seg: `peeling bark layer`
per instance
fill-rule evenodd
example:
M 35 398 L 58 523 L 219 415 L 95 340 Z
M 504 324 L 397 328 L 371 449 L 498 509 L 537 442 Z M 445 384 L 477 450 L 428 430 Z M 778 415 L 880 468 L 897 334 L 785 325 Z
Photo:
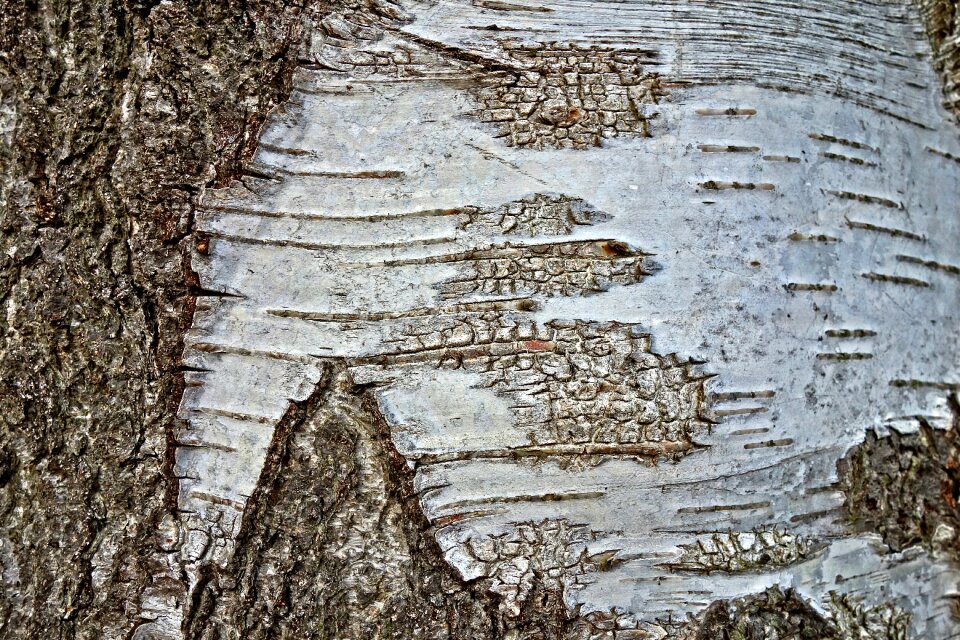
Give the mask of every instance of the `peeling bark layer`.
M 940 104 L 941 83 L 929 61 L 903 52 L 925 47 L 921 14 L 910 4 L 824 2 L 778 5 L 774 16 L 765 3 L 637 3 L 611 9 L 597 2 L 502 6 L 382 2 L 338 7 L 321 23 L 287 108 L 270 122 L 245 183 L 209 194 L 197 221 L 205 242 L 194 263 L 204 286 L 223 295 L 200 306 L 186 344 L 191 365 L 177 459 L 191 588 L 203 586 L 206 570 L 227 576 L 250 514 L 247 501 L 290 404 L 309 399 L 329 365 L 341 366 L 374 400 L 393 445 L 413 472 L 412 484 L 438 552 L 494 606 L 497 633 L 566 638 L 578 621 L 600 621 L 627 638 L 685 634 L 709 604 L 791 586 L 797 594 L 769 606 L 804 603 L 840 635 L 843 610 L 876 627 L 890 610 L 896 633 L 945 635 L 951 627 L 949 600 L 957 576 L 940 558 L 908 547 L 885 549 L 846 522 L 836 463 L 871 425 L 906 429 L 915 415 L 943 428 L 944 394 L 956 388 L 955 218 L 938 214 L 953 207 L 955 132 Z M 535 633 L 512 626 L 543 584 L 562 596 L 565 623 Z M 909 331 L 918 300 L 928 325 Z M 792 25 L 772 41 L 772 23 Z M 874 587 L 872 575 L 883 575 L 890 589 Z

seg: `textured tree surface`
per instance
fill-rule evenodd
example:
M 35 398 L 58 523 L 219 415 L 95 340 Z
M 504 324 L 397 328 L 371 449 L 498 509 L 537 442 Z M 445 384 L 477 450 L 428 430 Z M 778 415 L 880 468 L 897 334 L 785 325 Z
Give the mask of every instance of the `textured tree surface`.
M 960 129 L 960 17 L 954 0 L 672 1 L 393 0 L 196 2 L 0 2 L 0 199 L 3 227 L 0 374 L 0 638 L 120 638 L 779 639 L 948 638 L 959 635 L 960 363 Z
M 291 3 L 10 2 L 1 5 L 2 95 L 3 344 L 0 371 L 2 561 L 4 582 L 0 634 L 5 637 L 126 637 L 142 618 L 141 599 L 148 588 L 183 603 L 183 587 L 162 577 L 169 560 L 157 543 L 157 527 L 166 515 L 176 518 L 177 483 L 173 471 L 176 408 L 184 385 L 179 353 L 194 303 L 188 247 L 197 203 L 205 187 L 228 184 L 253 150 L 262 118 L 286 94 L 302 29 L 302 10 Z

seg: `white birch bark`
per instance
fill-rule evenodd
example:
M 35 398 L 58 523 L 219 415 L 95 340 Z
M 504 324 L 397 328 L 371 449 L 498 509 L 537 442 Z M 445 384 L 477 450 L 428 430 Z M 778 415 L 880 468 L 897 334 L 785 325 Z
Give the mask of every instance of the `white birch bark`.
M 194 263 L 203 287 L 224 296 L 202 298 L 187 342 L 188 386 L 180 412 L 187 423 L 177 455 L 185 553 L 195 569 L 228 560 L 247 498 L 254 491 L 275 426 L 292 403 L 309 397 L 329 361 L 346 363 L 356 384 L 372 385 L 396 447 L 415 470 L 421 504 L 447 560 L 466 578 L 491 577 L 507 615 L 523 599 L 532 564 L 563 584 L 567 605 L 583 612 L 617 610 L 654 638 L 716 599 L 743 597 L 774 585 L 792 588 L 829 613 L 831 592 L 909 612 L 912 638 L 947 638 L 957 631 L 951 613 L 959 575 L 950 563 L 917 548 L 891 553 L 874 533 L 854 534 L 845 522 L 836 464 L 869 430 L 916 432 L 919 416 L 942 429 L 952 420 L 945 397 L 959 388 L 960 138 L 942 95 L 918 8 L 891 0 L 821 0 L 802 2 L 457 0 L 334 13 L 317 31 L 309 60 L 296 75 L 294 97 L 264 129 L 251 176 L 231 188 L 207 194 Z

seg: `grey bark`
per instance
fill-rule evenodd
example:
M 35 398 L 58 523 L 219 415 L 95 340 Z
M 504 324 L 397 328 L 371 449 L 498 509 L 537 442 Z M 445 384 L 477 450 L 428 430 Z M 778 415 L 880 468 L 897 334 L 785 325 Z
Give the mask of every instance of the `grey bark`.
M 345 15 L 387 31 L 407 21 L 386 3 L 236 2 L 85 3 L 0 1 L 0 200 L 2 224 L 0 390 L 0 636 L 12 638 L 163 638 L 175 631 L 187 638 L 642 638 L 650 631 L 619 611 L 588 611 L 568 607 L 561 582 L 539 573 L 514 611 L 489 577 L 467 580 L 448 563 L 434 536 L 438 524 L 424 514 L 411 465 L 397 447 L 375 396 L 376 384 L 358 382 L 345 360 L 322 364 L 320 380 L 277 423 L 229 555 L 195 568 L 181 552 L 186 528 L 175 456 L 183 423 L 177 414 L 188 375 L 203 373 L 181 358 L 196 304 L 217 304 L 223 293 L 207 289 L 190 262 L 212 251 L 209 232 L 196 233 L 196 215 L 207 190 L 263 181 L 263 172 L 249 168 L 267 113 L 289 102 L 295 68 L 311 66 L 310 34 L 334 31 Z M 849 532 L 878 532 L 891 553 L 914 547 L 956 560 L 958 530 L 955 389 L 944 389 L 954 417 L 944 430 L 923 423 L 915 435 L 868 438 L 839 463 Z M 838 596 L 827 612 L 787 588 L 776 587 L 748 597 L 713 602 L 694 617 L 661 625 L 676 638 L 905 638 L 905 613 L 894 608 L 864 607 Z M 953 0 L 933 0 L 911 9 L 923 16 L 949 108 L 956 111 L 958 17 Z M 501 131 L 517 145 L 563 146 L 556 133 L 581 117 L 568 106 L 555 105 L 544 112 L 545 133 L 535 140 L 516 127 Z M 510 75 L 487 49 L 463 51 L 423 39 L 427 52 L 475 70 Z M 495 83 L 472 89 L 481 119 L 496 127 L 502 86 Z M 642 255 L 625 255 L 618 244 L 603 249 L 636 261 L 611 277 L 612 284 L 632 284 L 651 274 Z M 622 127 L 636 137 L 651 135 L 647 116 L 635 112 Z M 576 559 L 591 571 L 604 571 L 620 560 L 597 554 Z M 639 84 L 652 105 L 658 100 L 663 81 L 652 77 Z M 692 437 L 657 457 L 684 454 L 695 445 Z M 575 144 L 589 147 L 604 134 L 598 130 Z M 736 187 L 715 182 L 701 185 L 710 191 Z M 549 543 L 569 534 L 550 528 Z M 181 612 L 171 629 L 165 611 Z M 466 213 L 482 220 L 480 206 Z

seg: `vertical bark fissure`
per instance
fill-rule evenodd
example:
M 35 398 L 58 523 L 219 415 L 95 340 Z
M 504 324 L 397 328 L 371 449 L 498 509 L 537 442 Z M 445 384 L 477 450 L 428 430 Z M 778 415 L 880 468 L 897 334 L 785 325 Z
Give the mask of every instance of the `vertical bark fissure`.
M 266 112 L 286 99 L 308 5 L 260 2 L 228 7 L 218 3 L 31 3 L 12 0 L 0 4 L 0 137 L 2 244 L 3 345 L 0 349 L 2 460 L 0 564 L 3 568 L 2 633 L 7 637 L 125 637 L 138 624 L 140 592 L 165 580 L 167 552 L 157 548 L 156 526 L 177 507 L 178 491 L 172 456 L 183 377 L 179 364 L 183 336 L 191 322 L 192 301 L 185 287 L 194 208 L 205 187 L 238 176 L 250 155 Z

